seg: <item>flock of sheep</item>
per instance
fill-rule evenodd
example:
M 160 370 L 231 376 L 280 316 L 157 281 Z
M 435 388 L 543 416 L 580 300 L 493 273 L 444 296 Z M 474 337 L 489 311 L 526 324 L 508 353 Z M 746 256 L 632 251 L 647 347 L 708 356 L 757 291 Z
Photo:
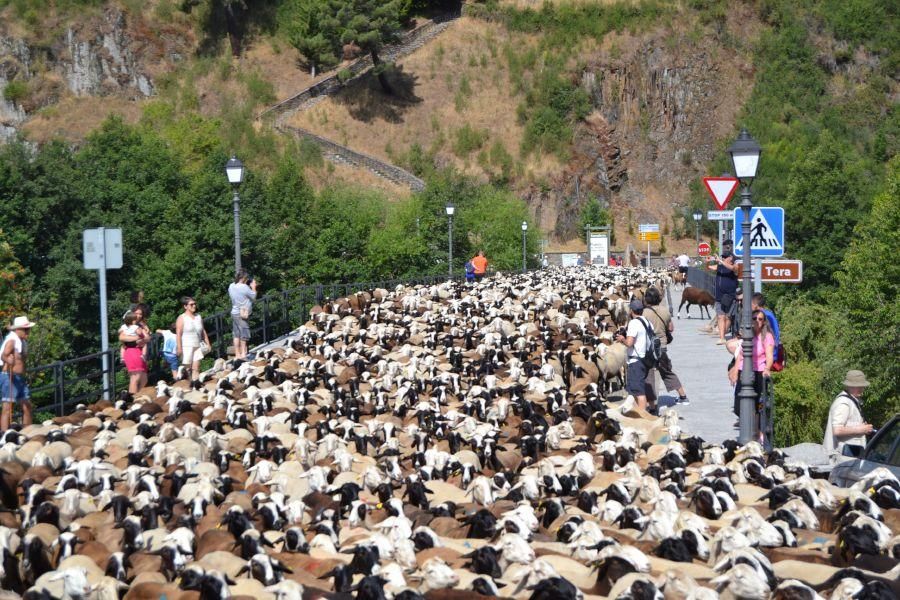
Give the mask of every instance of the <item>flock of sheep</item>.
M 185 382 L 144 389 L 137 397 L 79 407 L 72 415 L 2 435 L 0 442 L 0 598 L 130 599 L 329 598 L 387 599 L 506 597 L 561 600 L 600 597 L 636 599 L 897 598 L 900 570 L 900 482 L 882 468 L 849 490 L 835 488 L 779 452 L 765 453 L 758 443 L 711 445 L 682 431 L 675 408 L 656 417 L 641 411 L 619 391 L 627 349 L 612 336 L 626 321 L 628 299 L 669 281 L 664 271 L 594 267 L 492 277 L 472 286 L 461 283 L 373 290 L 316 307 L 308 322 L 283 343 L 248 362 L 218 361 L 194 390 Z

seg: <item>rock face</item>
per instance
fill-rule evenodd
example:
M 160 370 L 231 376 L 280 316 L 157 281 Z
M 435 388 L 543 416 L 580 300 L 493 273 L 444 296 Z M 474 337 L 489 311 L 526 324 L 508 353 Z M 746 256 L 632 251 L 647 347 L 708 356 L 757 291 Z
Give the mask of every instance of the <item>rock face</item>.
M 555 197 L 556 215 L 545 214 L 543 223 L 554 224 L 556 236 L 565 239 L 577 236 L 580 209 L 589 197 L 598 197 L 603 203 L 620 208 L 634 208 L 637 219 L 661 213 L 653 206 L 675 205 L 684 200 L 689 182 L 702 175 L 696 169 L 713 158 L 716 140 L 728 134 L 752 84 L 752 74 L 746 66 L 746 60 L 712 41 L 684 46 L 668 43 L 660 34 L 630 38 L 622 36 L 616 58 L 599 51 L 581 72 L 580 86 L 590 95 L 595 111 L 577 127 L 572 156 L 564 173 L 552 183 L 549 195 Z M 546 193 L 527 192 L 530 203 Z M 667 206 L 664 214 L 672 214 Z
M 133 20 L 119 8 L 110 6 L 101 13 L 81 21 L 72 22 L 53 38 L 38 40 L 13 36 L 0 28 L 0 140 L 14 138 L 17 128 L 36 110 L 55 103 L 63 96 L 102 96 L 115 95 L 130 99 L 147 97 L 155 94 L 154 75 L 168 69 L 194 46 L 189 32 L 152 29 L 138 19 Z M 3 91 L 13 81 L 24 83 L 26 92 L 8 101 Z

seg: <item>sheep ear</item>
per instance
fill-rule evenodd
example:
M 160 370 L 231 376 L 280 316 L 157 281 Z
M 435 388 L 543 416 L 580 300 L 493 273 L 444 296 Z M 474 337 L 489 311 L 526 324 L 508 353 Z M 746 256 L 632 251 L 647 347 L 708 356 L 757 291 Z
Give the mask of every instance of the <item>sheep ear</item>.
M 239 576 L 249 571 L 249 565 L 245 565 L 241 567 L 241 568 L 236 574 L 236 576 Z

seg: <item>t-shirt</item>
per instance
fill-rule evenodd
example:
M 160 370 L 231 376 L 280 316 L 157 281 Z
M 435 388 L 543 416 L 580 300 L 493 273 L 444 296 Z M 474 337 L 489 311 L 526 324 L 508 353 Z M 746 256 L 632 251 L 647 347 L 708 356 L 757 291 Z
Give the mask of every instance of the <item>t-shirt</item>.
M 668 328 L 668 324 L 671 319 L 668 309 L 662 306 L 645 306 L 643 316 L 651 325 L 653 329 L 660 341 L 661 347 L 667 346 L 666 337 L 666 332 Z
M 834 426 L 855 426 L 862 425 L 864 421 L 859 409 L 858 403 L 851 395 L 844 391 L 836 397 L 830 408 L 823 445 L 827 453 L 834 455 L 840 455 L 845 444 L 866 446 L 866 439 L 864 435 L 852 437 L 844 436 L 838 437 L 833 432 Z
M 738 281 L 737 276 L 734 271 L 727 268 L 719 263 L 716 270 L 716 301 L 721 302 L 723 295 L 728 294 L 733 296 L 736 294 Z
M 776 345 L 780 343 L 780 327 L 776 317 L 772 311 L 764 307 L 762 310 L 767 319 L 769 327 L 774 336 L 775 341 Z
M 175 355 L 177 348 L 177 338 L 176 334 L 172 332 L 167 330 L 163 330 L 161 334 L 163 338 L 163 343 L 162 352 L 165 354 L 170 354 Z
M 634 342 L 633 346 L 628 348 L 627 357 L 627 362 L 632 363 L 643 358 L 646 352 L 647 340 L 645 323 L 649 323 L 640 317 L 635 317 L 629 321 L 626 331 L 626 337 L 634 337 Z
M 774 352 L 775 342 L 774 337 L 771 332 L 767 332 L 764 339 L 758 335 L 753 337 L 753 357 L 754 371 L 761 372 L 765 369 L 766 363 L 766 356 L 765 347 L 772 347 L 774 356 Z M 736 363 L 738 370 L 742 369 L 743 363 L 743 355 L 742 346 L 739 346 L 736 357 Z
M 480 274 L 485 274 L 488 262 L 484 256 L 479 256 L 474 257 L 471 261 L 475 269 L 475 273 Z
M 679 267 L 688 267 L 690 263 L 690 259 L 687 255 L 683 254 L 679 256 L 676 258 Z
M 257 298 L 257 293 L 250 288 L 250 286 L 244 283 L 230 283 L 228 291 L 232 304 L 231 316 L 240 316 L 240 308 L 246 308 L 249 313 L 252 309 L 252 302 Z

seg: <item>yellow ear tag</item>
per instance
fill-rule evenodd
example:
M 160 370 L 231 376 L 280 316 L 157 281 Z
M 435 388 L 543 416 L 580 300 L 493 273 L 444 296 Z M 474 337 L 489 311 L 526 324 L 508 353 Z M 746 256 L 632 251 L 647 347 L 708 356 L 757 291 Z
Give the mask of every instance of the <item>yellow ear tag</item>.
M 216 525 L 216 528 L 217 530 L 222 528 L 222 524 L 220 523 Z
M 383 506 L 383 504 L 382 503 L 378 503 L 376 506 L 377 509 L 381 509 Z

